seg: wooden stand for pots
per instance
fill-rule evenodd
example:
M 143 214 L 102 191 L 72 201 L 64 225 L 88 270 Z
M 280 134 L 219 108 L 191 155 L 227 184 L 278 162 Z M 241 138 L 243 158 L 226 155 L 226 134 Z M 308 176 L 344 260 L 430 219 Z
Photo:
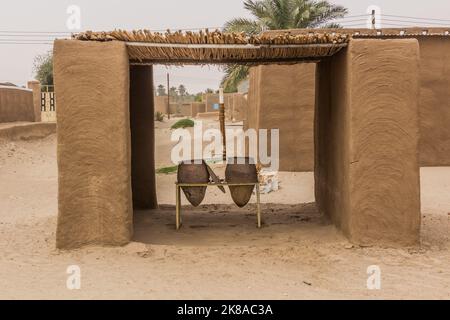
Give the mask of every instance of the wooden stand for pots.
M 260 196 L 260 186 L 259 181 L 254 183 L 228 183 L 222 180 L 219 182 L 197 183 L 183 183 L 175 182 L 176 188 L 176 229 L 178 230 L 181 226 L 182 221 L 181 218 L 181 187 L 215 187 L 236 186 L 252 186 L 256 187 L 257 221 L 257 227 L 261 229 L 261 219 Z

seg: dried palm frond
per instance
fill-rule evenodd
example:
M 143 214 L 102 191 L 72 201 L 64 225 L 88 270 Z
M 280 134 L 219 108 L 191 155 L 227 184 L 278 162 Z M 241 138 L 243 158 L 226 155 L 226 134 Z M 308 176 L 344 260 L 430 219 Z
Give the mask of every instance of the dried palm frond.
M 120 41 L 127 42 L 130 59 L 140 62 L 157 63 L 225 63 L 258 64 L 264 61 L 268 63 L 272 62 L 283 61 L 287 62 L 304 58 L 318 58 L 331 55 L 340 50 L 349 41 L 349 35 L 337 33 L 314 33 L 310 32 L 299 34 L 294 34 L 287 32 L 274 35 L 263 34 L 259 35 L 247 35 L 243 33 L 224 33 L 218 30 L 212 31 L 207 29 L 197 32 L 169 31 L 163 33 L 140 30 L 133 31 L 117 30 L 109 32 L 93 32 L 89 31 L 74 35 L 73 39 L 85 41 Z

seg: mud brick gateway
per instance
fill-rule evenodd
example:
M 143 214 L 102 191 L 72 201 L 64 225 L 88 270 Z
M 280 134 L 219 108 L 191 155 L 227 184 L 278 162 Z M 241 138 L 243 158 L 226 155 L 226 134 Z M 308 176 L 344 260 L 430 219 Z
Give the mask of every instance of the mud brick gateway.
M 342 30 L 322 31 L 298 30 L 295 35 L 282 32 L 247 38 L 237 35 L 214 33 L 175 33 L 162 35 L 145 32 L 82 33 L 71 40 L 56 40 L 54 50 L 55 88 L 58 99 L 58 127 L 59 209 L 56 244 L 60 248 L 74 248 L 86 245 L 124 245 L 130 241 L 133 231 L 133 208 L 153 208 L 157 206 L 154 163 L 154 136 L 153 119 L 152 64 L 221 63 L 238 63 L 251 65 L 317 62 L 315 117 L 314 127 L 316 200 L 319 210 L 331 218 L 335 225 L 355 244 L 413 245 L 420 239 L 420 195 L 418 149 L 419 135 L 419 90 L 420 50 L 417 38 L 413 36 L 394 36 L 390 38 L 358 37 Z M 280 116 L 289 109 L 278 108 Z M 297 86 L 296 81 L 290 81 L 289 86 Z

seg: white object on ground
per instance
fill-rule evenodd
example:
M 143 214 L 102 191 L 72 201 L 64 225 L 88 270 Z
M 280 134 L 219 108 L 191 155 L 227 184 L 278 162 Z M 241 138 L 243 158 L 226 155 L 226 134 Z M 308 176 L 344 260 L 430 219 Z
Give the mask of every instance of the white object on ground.
M 260 192 L 261 194 L 265 194 L 269 193 L 273 191 L 278 191 L 279 189 L 279 183 L 278 172 L 276 171 L 270 171 L 263 169 L 259 172 L 260 186 Z

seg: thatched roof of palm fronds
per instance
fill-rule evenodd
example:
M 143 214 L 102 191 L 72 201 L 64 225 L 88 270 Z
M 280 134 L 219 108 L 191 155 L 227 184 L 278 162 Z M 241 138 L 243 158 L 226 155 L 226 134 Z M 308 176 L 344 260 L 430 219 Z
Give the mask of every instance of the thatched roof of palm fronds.
M 263 35 L 247 36 L 243 33 L 224 33 L 218 30 L 214 31 L 205 30 L 199 32 L 181 31 L 161 33 L 144 30 L 132 31 L 117 30 L 109 32 L 93 32 L 89 31 L 74 35 L 73 39 L 85 41 L 119 41 L 126 42 L 131 60 L 140 63 L 225 63 L 256 64 L 278 62 L 289 62 L 303 60 L 315 60 L 332 55 L 347 45 L 349 35 L 338 33 L 317 33 L 311 32 L 300 34 L 285 33 L 277 35 Z
M 315 32 L 299 33 L 295 34 L 288 32 L 274 36 L 267 34 L 247 36 L 243 33 L 225 33 L 218 30 L 212 31 L 206 29 L 198 32 L 184 31 L 178 31 L 172 32 L 168 29 L 166 33 L 152 32 L 149 30 L 138 30 L 132 31 L 118 30 L 107 32 L 96 32 L 88 31 L 76 34 L 72 37 L 78 40 L 101 41 L 110 41 L 115 40 L 127 42 L 142 42 L 157 43 L 180 44 L 248 44 L 259 45 L 264 44 L 268 45 L 283 44 L 331 44 L 344 43 L 348 41 L 348 35 L 334 32 L 333 33 Z

